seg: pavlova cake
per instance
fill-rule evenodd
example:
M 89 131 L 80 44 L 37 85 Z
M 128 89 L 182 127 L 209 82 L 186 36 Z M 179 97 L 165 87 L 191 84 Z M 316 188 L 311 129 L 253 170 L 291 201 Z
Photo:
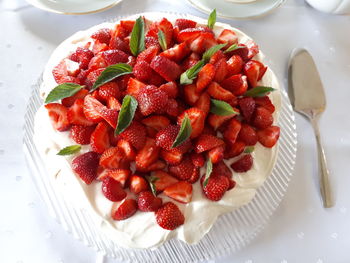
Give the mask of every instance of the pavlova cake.
M 188 16 L 181 18 L 166 13 L 146 13 L 139 16 L 134 16 L 112 23 L 104 23 L 75 34 L 59 45 L 50 58 L 45 70 L 40 93 L 45 102 L 36 114 L 34 140 L 48 171 L 48 175 L 66 198 L 78 207 L 89 209 L 95 217 L 97 226 L 120 246 L 138 248 L 149 248 L 156 247 L 174 237 L 190 244 L 197 243 L 210 229 L 221 214 L 229 212 L 246 204 L 252 200 L 258 188 L 270 174 L 275 162 L 280 129 L 276 124 L 277 112 L 280 106 L 280 98 L 278 84 L 272 71 L 263 64 L 263 57 L 256 43 L 242 32 L 226 24 L 217 23 L 214 11 L 207 20 Z

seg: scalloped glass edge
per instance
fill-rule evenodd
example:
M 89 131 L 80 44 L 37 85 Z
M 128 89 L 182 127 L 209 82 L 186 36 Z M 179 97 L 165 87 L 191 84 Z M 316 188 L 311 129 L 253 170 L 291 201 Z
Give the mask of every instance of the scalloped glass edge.
M 43 102 L 39 95 L 39 89 L 42 81 L 41 77 L 33 88 L 32 94 L 29 100 L 25 116 L 24 135 L 24 152 L 32 179 L 41 197 L 48 208 L 50 215 L 68 232 L 88 246 L 105 255 L 119 260 L 133 262 L 193 262 L 212 259 L 236 252 L 251 242 L 267 224 L 270 218 L 282 200 L 292 176 L 296 157 L 297 138 L 294 114 L 286 92 L 282 87 L 280 91 L 282 102 L 278 123 L 281 128 L 281 134 L 279 142 L 279 149 L 276 162 L 271 174 L 257 191 L 253 200 L 248 204 L 232 212 L 220 216 L 210 231 L 198 244 L 190 245 L 178 240 L 172 239 L 156 249 L 130 249 L 122 248 L 112 241 L 95 226 L 93 217 L 87 210 L 75 207 L 64 199 L 61 193 L 55 189 L 48 177 L 42 160 L 33 142 L 34 115 Z M 183 17 L 187 16 L 182 14 L 176 14 Z M 112 21 L 122 19 L 118 18 Z

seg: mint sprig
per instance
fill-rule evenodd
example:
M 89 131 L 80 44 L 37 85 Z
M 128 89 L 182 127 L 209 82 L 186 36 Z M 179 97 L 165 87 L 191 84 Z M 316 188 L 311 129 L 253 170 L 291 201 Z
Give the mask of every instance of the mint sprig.
M 71 155 L 75 153 L 80 151 L 81 150 L 81 146 L 79 145 L 70 145 L 72 146 L 68 146 L 60 150 L 57 154 L 58 155 L 64 156 L 65 155 Z
M 244 96 L 253 97 L 262 97 L 266 95 L 270 92 L 274 91 L 275 89 L 271 87 L 262 86 L 258 86 L 256 87 L 251 89 L 247 91 L 243 94 Z
M 117 126 L 115 130 L 115 134 L 119 134 L 125 130 L 131 123 L 134 117 L 136 109 L 138 105 L 137 101 L 134 97 L 130 95 L 126 95 L 123 99 L 123 100 L 120 112 L 119 111 Z
M 234 44 L 233 44 L 228 48 L 224 51 L 224 53 L 228 53 L 230 52 L 238 49 L 245 48 L 245 46 L 240 46 L 236 43 Z
M 131 74 L 133 70 L 131 66 L 127 64 L 123 63 L 117 63 L 119 64 L 112 65 L 107 67 L 100 75 L 97 79 L 92 88 L 90 91 L 91 92 L 95 90 L 99 87 L 107 83 L 120 76 L 128 74 Z
M 158 41 L 163 51 L 167 50 L 167 44 L 164 32 L 161 30 L 159 30 L 158 33 Z
M 227 116 L 233 114 L 239 114 L 239 113 L 235 111 L 231 105 L 224 101 L 213 99 L 211 99 L 211 103 L 210 112 L 217 115 L 223 116 Z
M 185 116 L 183 120 L 178 134 L 172 146 L 172 148 L 174 148 L 180 145 L 189 138 L 192 132 L 192 128 L 190 120 L 187 114 L 185 114 Z
M 214 9 L 210 14 L 208 18 L 207 27 L 211 29 L 213 29 L 216 22 L 216 17 L 217 17 L 216 13 L 216 9 Z
M 245 146 L 244 153 L 248 153 L 246 154 L 251 153 L 255 150 L 255 147 L 253 146 L 247 146 L 246 148 Z
M 159 178 L 155 176 L 151 176 L 148 181 L 149 181 L 149 184 L 152 192 L 154 196 L 157 196 L 157 192 L 155 184 L 156 181 L 160 179 Z
M 50 92 L 46 98 L 45 101 L 45 103 L 50 103 L 56 101 L 72 96 L 77 93 L 77 92 L 83 88 L 83 86 L 73 83 L 64 83 L 57 86 L 52 90 Z
M 136 56 L 145 49 L 145 26 L 143 18 L 141 16 L 137 19 L 136 20 L 134 26 L 131 33 L 130 44 L 129 42 L 131 53 L 135 56 Z
M 209 158 L 206 165 L 206 172 L 203 184 L 204 187 L 206 187 L 208 183 L 209 179 L 213 169 L 213 165 L 210 158 Z
M 210 59 L 215 53 L 227 45 L 225 44 L 220 44 L 216 45 L 212 47 L 206 51 L 205 52 L 202 57 L 202 60 L 206 63 L 208 63 Z

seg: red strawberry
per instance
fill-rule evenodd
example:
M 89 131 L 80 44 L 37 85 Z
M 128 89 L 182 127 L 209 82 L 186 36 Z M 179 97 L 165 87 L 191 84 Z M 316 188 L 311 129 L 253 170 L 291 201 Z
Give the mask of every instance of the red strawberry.
M 171 119 L 176 119 L 177 116 L 184 111 L 184 109 L 183 105 L 178 102 L 177 100 L 173 99 L 169 99 L 167 104 L 166 107 L 166 113 L 171 117 L 175 117 Z
M 258 46 L 254 41 L 250 40 L 248 41 L 247 41 L 246 45 L 248 49 L 248 51 L 247 58 L 250 59 L 254 57 L 255 55 L 259 53 L 259 48 Z
M 224 59 L 225 59 L 226 62 L 226 56 L 220 49 L 219 51 L 215 52 L 211 57 L 209 61 L 209 63 L 215 65 L 219 60 Z
M 118 37 L 122 38 L 122 39 L 127 37 L 129 34 L 130 33 L 128 29 L 123 27 L 122 25 L 118 24 L 116 24 L 114 29 L 113 29 L 111 33 L 112 37 Z
M 212 128 L 213 126 L 214 130 L 216 130 L 222 125 L 230 119 L 234 117 L 237 114 L 234 114 L 223 116 L 218 115 L 214 114 L 209 114 L 208 121 L 208 122 Z
M 87 94 L 89 93 L 87 89 L 82 89 L 77 92 L 77 93 L 72 96 L 62 99 L 61 104 L 67 107 L 68 107 L 72 106 L 77 99 L 84 99 Z
M 159 87 L 159 89 L 163 91 L 167 94 L 169 99 L 173 99 L 177 97 L 179 91 L 177 86 L 176 82 L 167 82 Z
M 192 185 L 189 183 L 185 181 L 180 181 L 166 188 L 163 193 L 169 197 L 179 202 L 184 203 L 188 203 L 191 201 L 192 197 Z
M 238 96 L 242 95 L 247 91 L 248 87 L 247 79 L 246 76 L 239 74 L 229 77 L 222 82 L 221 83 L 222 87 L 230 91 L 235 95 Z
M 212 82 L 209 86 L 207 90 L 208 93 L 212 98 L 225 101 L 229 101 L 233 99 L 234 97 L 234 96 L 230 91 L 223 88 L 217 83 L 216 82 Z
M 95 129 L 95 127 L 93 126 L 86 126 L 76 125 L 72 125 L 71 129 L 70 130 L 70 137 L 77 143 L 83 145 L 89 144 L 91 135 Z
M 222 161 L 219 162 L 213 166 L 212 176 L 213 174 L 213 176 L 218 175 L 216 176 L 221 175 L 227 177 L 229 179 L 233 178 L 232 177 L 232 173 L 228 166 Z
M 188 84 L 190 85 L 185 85 L 183 90 L 184 92 L 184 98 L 187 104 L 188 103 L 190 105 L 194 105 L 197 101 L 199 99 L 200 95 L 196 90 L 196 85 L 194 84 Z
M 84 100 L 84 106 L 83 110 L 85 115 L 88 120 L 95 122 L 99 122 L 103 120 L 103 119 L 101 116 L 101 112 L 106 108 L 104 105 L 91 95 L 90 94 L 86 96 Z
M 243 65 L 244 63 L 242 58 L 238 55 L 233 55 L 227 62 L 227 69 L 228 73 L 227 76 L 230 76 L 235 75 L 241 73 L 242 69 L 243 69 Z
M 110 98 L 108 97 L 120 98 L 120 92 L 118 84 L 115 82 L 109 82 L 99 87 L 98 92 L 100 97 L 106 101 Z
M 133 78 L 130 78 L 128 82 L 127 89 L 127 94 L 131 95 L 135 97 L 137 96 L 141 88 L 146 87 L 146 84 L 143 83 Z
M 173 28 L 172 23 L 165 18 L 162 19 L 162 20 L 158 22 L 154 22 L 154 23 L 150 25 L 149 30 L 146 35 L 148 37 L 156 37 L 157 39 L 157 34 L 159 30 L 163 31 L 167 44 L 168 47 L 170 47 L 172 43 L 173 32 Z
M 110 109 L 104 107 L 102 111 L 101 112 L 101 117 L 109 124 L 110 124 L 113 129 L 115 129 L 117 125 L 117 122 L 119 114 L 118 110 Z
M 160 153 L 161 158 L 163 158 L 168 164 L 175 165 L 180 163 L 182 159 L 183 155 L 182 153 L 176 150 L 166 150 L 162 149 Z
M 187 45 L 187 43 L 185 42 L 180 44 L 179 44 L 160 53 L 160 57 L 161 56 L 165 57 L 175 62 L 180 62 L 181 60 L 189 55 L 191 51 Z
M 271 114 L 272 113 L 275 111 L 275 107 L 272 103 L 269 97 L 268 96 L 264 96 L 262 97 L 258 97 L 254 98 L 255 100 L 256 105 L 261 106 L 268 110 Z
M 229 159 L 237 156 L 241 154 L 244 150 L 246 146 L 242 141 L 238 141 L 238 139 L 236 142 L 232 144 L 233 143 L 228 143 L 226 146 L 226 150 L 224 154 L 224 158 L 227 159 Z
M 198 78 L 196 84 L 196 92 L 199 93 L 203 91 L 211 82 L 213 79 L 215 75 L 215 66 L 209 63 L 202 68 L 198 74 Z
M 87 48 L 78 47 L 76 51 L 75 52 L 71 54 L 70 58 L 71 60 L 79 63 L 79 68 L 82 69 L 87 69 L 91 60 L 94 56 L 93 52 Z
M 220 34 L 217 40 L 219 44 L 226 43 L 227 43 L 227 47 L 232 46 L 230 45 L 234 44 L 238 43 L 238 38 L 234 31 L 233 31 L 229 29 L 224 29 Z
M 149 81 L 153 74 L 155 74 L 153 70 L 150 66 L 150 64 L 144 61 L 140 61 L 138 62 L 137 62 L 133 69 L 133 73 L 136 78 L 140 81 L 145 82 L 149 82 Z
M 254 60 L 249 60 L 244 66 L 244 70 L 245 74 L 247 77 L 248 81 L 252 88 L 257 86 L 257 82 L 262 78 L 265 73 L 267 69 L 261 62 Z
M 192 162 L 190 158 L 187 156 L 177 165 L 169 166 L 169 172 L 178 179 L 181 180 L 186 181 L 186 180 L 190 179 L 192 173 L 195 167 Z
M 212 149 L 208 152 L 208 156 L 213 164 L 215 164 L 223 160 L 224 156 L 225 147 L 223 146 L 219 146 Z
M 159 49 L 161 48 L 157 37 L 152 37 L 146 36 L 145 39 L 145 46 L 147 49 L 153 46 L 155 46 Z
M 120 26 L 124 28 L 127 32 L 131 33 L 135 23 L 135 21 L 129 20 L 121 20 L 120 22 Z
M 196 153 L 199 153 L 210 150 L 216 147 L 224 145 L 224 141 L 215 136 L 206 134 L 202 134 L 197 140 L 195 145 L 195 149 Z
M 243 156 L 238 160 L 236 161 L 232 164 L 231 163 L 231 167 L 235 172 L 240 173 L 246 172 L 251 169 L 251 168 L 253 164 L 253 159 L 251 155 L 252 154 L 247 154 Z
M 257 133 L 255 131 L 250 125 L 246 124 L 242 124 L 241 129 L 238 136 L 238 139 L 244 142 L 245 144 L 249 146 L 254 145 L 257 143 L 258 139 Z
M 133 147 L 132 146 L 128 141 L 123 139 L 119 139 L 117 143 L 117 147 L 123 150 L 125 156 L 128 161 L 132 161 L 135 160 L 136 156 L 136 153 Z
M 128 169 L 105 169 L 98 177 L 97 179 L 102 180 L 107 177 L 110 177 L 119 182 L 124 189 L 127 180 L 131 173 L 132 172 Z
M 239 133 L 241 129 L 241 124 L 238 120 L 234 119 L 231 119 L 228 124 L 223 134 L 223 137 L 232 144 L 235 143 L 236 140 Z
M 91 38 L 95 39 L 99 41 L 108 45 L 110 41 L 111 37 L 111 30 L 107 28 L 103 28 L 101 29 L 100 29 L 91 35 Z
M 138 207 L 140 211 L 147 212 L 156 212 L 162 205 L 162 199 L 158 197 L 156 197 L 149 191 L 144 191 L 140 193 L 138 197 Z
M 141 112 L 144 116 L 150 115 L 151 113 L 155 113 L 164 110 L 164 108 L 167 104 L 168 100 L 168 97 L 166 93 L 155 86 L 149 85 L 147 87 L 141 88 L 137 96 L 137 99 L 139 104 L 139 108 Z
M 180 226 L 180 225 L 184 224 L 185 219 L 183 214 L 175 204 L 171 202 L 167 202 L 160 208 L 155 212 L 157 224 L 161 227 L 168 230 L 173 230 Z
M 220 175 L 211 175 L 209 178 L 207 185 L 203 187 L 203 191 L 205 195 L 208 199 L 213 201 L 217 201 L 221 200 L 227 190 L 228 190 L 229 186 L 229 180 L 226 176 Z
M 45 107 L 48 111 L 48 114 L 52 124 L 54 128 L 55 129 L 59 131 L 65 131 L 69 129 L 70 125 L 70 124 L 67 117 L 68 109 L 64 106 L 62 104 L 56 103 L 50 103 L 45 105 Z
M 146 130 L 144 126 L 140 123 L 136 121 L 133 121 L 129 126 L 129 127 L 124 130 L 120 135 L 120 137 L 126 140 L 131 143 L 132 146 L 139 150 L 143 148 L 146 142 Z
M 130 191 L 135 194 L 138 194 L 149 189 L 149 185 L 147 181 L 142 177 L 137 175 L 132 175 L 130 178 L 129 187 Z
M 109 148 L 110 144 L 108 130 L 109 130 L 109 126 L 105 123 L 104 122 L 100 122 L 95 129 L 91 136 L 90 142 L 92 150 L 95 152 L 99 153 L 103 153 L 105 150 Z
M 103 180 L 102 185 L 102 192 L 106 198 L 113 202 L 119 201 L 123 200 L 126 196 L 127 195 L 125 191 L 123 189 L 120 183 L 112 178 L 113 177 L 107 177 Z
M 74 158 L 72 162 L 72 169 L 76 175 L 77 174 L 86 184 L 91 184 L 93 180 L 95 180 L 97 176 L 97 171 L 99 163 L 99 156 L 97 153 L 93 152 L 88 152 Z
M 142 123 L 148 127 L 150 127 L 158 131 L 165 128 L 170 125 L 170 120 L 166 117 L 159 115 L 155 115 L 151 116 L 142 120 Z
M 196 22 L 188 19 L 177 19 L 175 22 L 175 26 L 179 28 L 180 31 L 187 28 L 195 28 L 197 24 Z
M 194 166 L 199 168 L 204 166 L 205 162 L 204 156 L 202 154 L 198 153 L 192 152 L 190 156 L 193 164 L 194 164 Z
M 93 44 L 92 51 L 94 54 L 95 55 L 96 55 L 103 52 L 104 51 L 108 50 L 108 45 L 104 43 L 99 42 L 101 41 L 96 40 Z
M 253 98 L 251 97 L 245 97 L 238 100 L 239 107 L 240 105 L 241 112 L 244 118 L 247 122 L 251 122 L 250 121 L 255 109 L 255 102 Z
M 113 36 L 110 41 L 109 46 L 110 49 L 115 50 L 120 50 L 126 52 L 130 52 L 129 46 L 128 46 L 126 42 L 122 41 L 124 40 L 119 37 L 115 36 Z
M 180 76 L 182 72 L 182 70 L 180 66 L 174 62 L 167 58 L 162 56 L 157 56 L 155 57 L 154 57 L 151 63 L 151 68 L 155 71 L 167 81 L 173 81 L 177 80 Z
M 200 176 L 200 169 L 197 167 L 195 167 L 192 171 L 190 178 L 187 181 L 188 183 L 193 184 L 197 182 Z
M 70 77 L 68 75 L 67 67 L 66 62 L 67 61 L 63 60 L 57 65 L 56 65 L 52 71 L 53 76 L 57 84 L 61 84 L 67 82 L 73 82 L 75 81 L 73 77 L 71 79 L 73 81 L 69 81 L 70 79 Z
M 104 70 L 107 65 L 101 54 L 99 54 L 94 57 L 91 60 L 89 64 L 88 75 L 87 74 L 85 83 L 87 84 L 88 88 L 92 87 L 92 86 L 100 75 Z
M 267 128 L 266 128 L 257 132 L 259 142 L 266 147 L 271 148 L 275 145 L 279 138 L 280 132 L 280 128 L 276 126 L 272 126 Z
M 165 128 L 159 131 L 156 136 L 156 142 L 157 146 L 161 147 L 167 150 L 172 150 L 170 149 L 176 150 L 182 153 L 186 152 L 191 146 L 191 144 L 189 140 L 187 140 L 180 145 L 175 148 L 171 148 L 180 130 L 180 126 L 174 125 L 170 125 Z
M 189 28 L 181 30 L 178 34 L 177 37 L 178 42 L 182 42 L 186 41 L 191 40 L 197 37 L 203 32 L 213 32 L 209 29 L 204 27 L 198 27 L 194 28 Z
M 256 128 L 260 129 L 264 129 L 272 125 L 273 121 L 273 117 L 269 110 L 263 107 L 257 107 L 254 114 L 252 121 L 252 123 Z
M 228 65 L 225 58 L 223 58 L 221 59 L 215 63 L 215 72 L 214 81 L 218 83 L 222 82 L 226 77 L 228 74 Z
M 140 53 L 137 57 L 137 62 L 143 61 L 149 63 L 151 63 L 152 59 L 158 54 L 159 50 L 160 50 L 158 46 L 151 46 L 149 47 Z
M 124 153 L 123 150 L 117 147 L 112 147 L 104 151 L 100 159 L 100 165 L 105 168 L 118 168 L 123 169 L 128 168 L 128 164 L 129 165 L 127 161 Z
M 216 136 L 216 131 L 214 131 L 214 130 L 211 126 L 205 125 L 204 130 L 203 128 L 202 134 L 207 134 L 211 135 Z
M 67 116 L 69 123 L 78 125 L 89 126 L 93 125 L 94 123 L 86 118 L 84 112 L 84 100 L 82 99 L 77 99 L 72 106 L 68 109 Z
M 136 168 L 137 170 L 141 169 L 141 170 L 146 168 L 156 161 L 157 160 L 159 156 L 160 148 L 156 145 L 156 141 L 154 139 L 148 138 L 147 137 L 144 147 L 140 150 L 136 156 Z
M 163 171 L 158 170 L 153 173 L 152 177 L 157 178 L 154 184 L 157 191 L 157 192 L 161 192 L 161 191 L 179 181 L 176 178 Z
M 109 109 L 113 109 L 119 111 L 120 111 L 122 105 L 121 104 L 118 100 L 119 99 L 117 99 L 113 97 L 109 97 L 107 101 L 107 105 Z
M 163 161 L 158 159 L 157 161 L 156 159 L 156 161 L 152 163 L 148 166 L 144 168 L 145 167 L 137 167 L 137 170 L 141 172 L 146 173 L 155 171 L 164 169 L 166 167 L 166 163 Z
M 192 129 L 192 132 L 190 137 L 191 139 L 195 138 L 199 136 L 203 130 L 206 116 L 206 113 L 201 110 L 197 108 L 193 107 L 186 110 L 178 117 L 178 121 L 177 122 L 180 127 L 182 123 L 182 122 L 185 117 L 186 114 L 190 120 L 191 125 Z
M 112 209 L 111 215 L 114 220 L 123 220 L 128 218 L 135 214 L 137 210 L 137 202 L 133 199 L 123 199 L 125 200 L 120 203 L 114 203 Z
M 199 109 L 203 111 L 206 114 L 208 114 L 210 110 L 210 105 L 211 101 L 210 100 L 210 96 L 205 92 L 203 92 L 200 96 L 198 100 L 197 101 L 194 106 Z
M 217 43 L 214 36 L 211 32 L 201 32 L 199 36 L 192 40 L 188 40 L 191 51 L 201 54 L 213 46 L 217 44 Z
M 182 63 L 182 67 L 184 71 L 190 68 L 196 64 L 201 58 L 199 55 L 193 52 L 194 53 L 190 53 L 192 54 L 186 58 Z

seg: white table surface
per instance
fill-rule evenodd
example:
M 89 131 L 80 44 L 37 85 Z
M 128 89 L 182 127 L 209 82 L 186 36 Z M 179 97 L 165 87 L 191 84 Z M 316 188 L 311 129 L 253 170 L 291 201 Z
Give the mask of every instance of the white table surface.
M 299 143 L 295 173 L 286 195 L 266 229 L 248 246 L 238 253 L 214 260 L 214 262 L 243 262 L 247 263 L 270 262 L 318 262 L 350 262 L 350 171 L 349 167 L 350 155 L 350 120 L 349 116 L 350 88 L 350 16 L 335 16 L 321 13 L 307 6 L 303 0 L 290 0 L 274 13 L 261 19 L 248 21 L 227 21 L 233 25 L 240 28 L 255 39 L 268 58 L 267 63 L 276 73 L 282 84 L 286 85 L 286 66 L 289 55 L 293 48 L 303 46 L 309 48 L 317 63 L 326 90 L 328 105 L 320 124 L 329 165 L 336 204 L 334 208 L 326 210 L 322 208 L 318 190 L 316 148 L 312 130 L 308 122 L 300 116 L 296 116 Z M 1 177 L 0 190 L 0 262 L 50 262 L 94 262 L 99 258 L 94 251 L 64 232 L 60 225 L 50 218 L 31 181 L 22 151 L 22 134 L 23 118 L 31 87 L 39 76 L 51 52 L 63 40 L 75 32 L 119 15 L 147 11 L 176 11 L 207 17 L 188 4 L 185 0 L 181 1 L 124 0 L 121 4 L 103 13 L 81 16 L 64 16 L 45 12 L 32 7 L 22 0 L 1 0 L 0 5 L 0 172 Z M 116 262 L 111 259 L 105 259 L 104 262 Z

